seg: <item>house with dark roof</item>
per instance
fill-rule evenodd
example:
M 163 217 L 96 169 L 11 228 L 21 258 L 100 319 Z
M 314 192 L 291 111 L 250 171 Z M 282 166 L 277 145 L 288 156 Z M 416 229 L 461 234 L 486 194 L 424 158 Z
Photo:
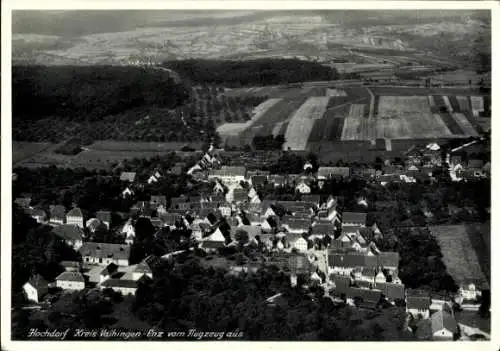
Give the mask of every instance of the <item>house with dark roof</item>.
M 62 261 L 58 264 L 66 271 L 73 271 L 80 272 L 82 268 L 82 266 L 81 262 L 77 261 Z
M 136 281 L 140 279 L 145 275 L 152 279 L 153 275 L 157 271 L 161 264 L 161 259 L 154 255 L 150 255 L 142 260 L 139 264 L 138 263 L 132 272 L 132 279 Z
M 52 233 L 62 240 L 68 245 L 72 247 L 77 251 L 82 246 L 83 242 L 84 233 L 82 229 L 76 225 L 72 224 L 64 224 L 53 228 Z
M 255 175 L 250 178 L 250 182 L 252 186 L 257 187 L 263 186 L 267 184 L 268 181 L 267 176 L 268 175 Z
M 161 205 L 165 207 L 167 207 L 167 201 L 166 196 L 162 195 L 152 195 L 150 198 L 150 205 L 154 208 L 156 208 L 160 206 Z
M 66 214 L 66 223 L 70 225 L 76 225 L 81 228 L 84 228 L 84 218 L 81 209 L 77 207 L 75 207 Z
M 86 227 L 90 233 L 94 233 L 99 230 L 107 230 L 108 228 L 107 226 L 98 219 L 96 218 L 90 218 L 86 223 Z
M 289 233 L 293 233 L 298 234 L 308 233 L 311 225 L 311 221 L 307 219 L 302 219 L 296 218 L 292 216 L 284 216 L 281 220 L 280 224 L 282 229 Z
M 219 169 L 212 169 L 207 177 L 210 179 L 219 179 L 225 184 L 230 184 L 239 183 L 245 180 L 246 174 L 246 168 L 242 166 L 223 166 Z
M 29 280 L 23 285 L 23 290 L 28 300 L 39 303 L 43 297 L 48 291 L 48 281 L 39 274 L 34 274 L 36 275 L 31 276 Z
M 64 290 L 83 290 L 85 287 L 85 280 L 83 276 L 80 272 L 69 271 L 65 271 L 59 275 L 56 279 L 56 286 Z
M 319 167 L 317 173 L 317 179 L 319 180 L 323 180 L 335 178 L 348 178 L 350 175 L 350 171 L 349 167 L 329 167 L 323 166 L 325 167 Z
M 174 209 L 178 210 L 187 211 L 191 208 L 191 202 L 190 202 L 188 197 L 182 196 L 178 197 L 172 197 L 170 200 L 170 209 Z
M 132 183 L 133 183 L 136 177 L 136 172 L 122 172 L 120 176 L 120 180 L 122 181 L 126 181 Z
M 436 341 L 451 341 L 456 339 L 459 334 L 459 330 L 458 325 L 453 315 L 445 311 L 442 310 L 435 313 L 430 317 L 431 323 L 432 339 Z
M 101 283 L 106 280 L 112 278 L 112 276 L 118 272 L 118 267 L 116 264 L 112 263 L 111 263 L 108 265 L 100 272 L 99 281 Z
M 248 199 L 248 191 L 245 189 L 243 189 L 237 188 L 233 190 L 232 195 L 232 202 L 235 203 L 239 203 L 246 202 Z
M 326 236 L 334 237 L 335 229 L 335 228 L 332 223 L 328 222 L 317 222 L 312 225 L 311 232 L 311 238 L 323 238 Z
M 287 185 L 287 178 L 285 177 L 286 176 L 273 174 L 268 176 L 268 183 L 273 185 L 275 187 L 283 187 Z
M 101 290 L 108 288 L 120 293 L 125 296 L 128 295 L 135 295 L 137 288 L 137 281 L 133 280 L 123 279 L 116 279 L 112 278 L 104 281 L 100 285 Z
M 432 303 L 430 295 L 428 293 L 409 290 L 406 295 L 406 312 L 410 314 L 415 318 L 421 318 L 425 319 L 429 318 L 430 314 L 430 307 Z
M 381 282 L 379 283 L 375 283 L 375 289 L 376 289 L 380 290 L 385 297 L 387 299 L 391 301 L 400 300 L 405 300 L 405 286 L 402 284 L 398 284 L 390 282 Z
M 102 265 L 107 265 L 111 263 L 115 263 L 119 266 L 128 266 L 129 264 L 130 247 L 126 245 L 118 244 L 103 243 L 89 242 L 85 242 L 79 251 L 83 259 L 83 263 Z
M 49 224 L 57 225 L 66 223 L 66 210 L 64 206 L 60 205 L 51 205 L 49 208 L 50 217 L 49 222 Z
M 366 218 L 367 214 L 366 213 L 354 212 L 343 212 L 342 215 L 342 225 L 355 225 L 366 226 Z
M 97 211 L 96 214 L 96 218 L 99 220 L 109 229 L 111 222 L 111 212 L 109 211 Z

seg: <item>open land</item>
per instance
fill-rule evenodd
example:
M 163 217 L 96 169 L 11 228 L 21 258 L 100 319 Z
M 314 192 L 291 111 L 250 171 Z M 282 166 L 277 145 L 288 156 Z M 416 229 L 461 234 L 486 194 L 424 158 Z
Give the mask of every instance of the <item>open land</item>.
M 489 261 L 489 250 L 485 243 L 484 237 L 480 233 L 489 229 L 483 225 L 476 226 L 466 225 L 445 225 L 430 227 L 432 233 L 437 239 L 443 254 L 443 260 L 450 274 L 458 284 L 465 284 L 473 282 L 479 287 L 489 288 L 489 278 L 485 273 L 490 269 L 484 265 Z

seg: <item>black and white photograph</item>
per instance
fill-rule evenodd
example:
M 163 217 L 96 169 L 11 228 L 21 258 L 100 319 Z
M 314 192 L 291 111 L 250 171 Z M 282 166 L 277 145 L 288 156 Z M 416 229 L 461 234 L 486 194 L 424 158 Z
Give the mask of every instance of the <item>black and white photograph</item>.
M 496 351 L 491 302 L 492 110 L 493 20 L 499 5 L 488 1 L 456 3 L 398 8 L 397 2 L 368 8 L 333 6 L 297 8 L 229 5 L 210 8 L 121 8 L 117 1 L 105 8 L 75 8 L 61 2 L 61 9 L 5 8 L 2 2 L 2 62 L 2 116 L 2 322 L 2 339 L 6 350 L 25 349 L 22 342 L 109 341 L 217 342 L 225 341 L 430 341 L 446 341 L 453 345 L 472 341 Z

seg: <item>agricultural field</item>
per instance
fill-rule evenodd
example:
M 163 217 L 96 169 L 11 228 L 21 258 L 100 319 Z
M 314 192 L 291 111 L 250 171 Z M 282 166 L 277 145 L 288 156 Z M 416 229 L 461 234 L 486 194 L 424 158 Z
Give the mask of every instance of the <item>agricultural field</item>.
M 176 151 L 181 151 L 185 147 L 191 148 L 196 150 L 200 150 L 202 146 L 202 143 L 190 142 L 192 143 L 170 142 L 131 142 L 124 142 L 108 140 L 104 140 L 100 141 L 97 141 L 85 147 L 86 150 L 91 151 L 109 151 L 113 152 L 117 151 L 138 152 L 153 152 Z
M 489 266 L 486 264 L 489 260 L 490 253 L 488 248 L 490 244 L 485 242 L 486 237 L 478 233 L 488 229 L 488 226 L 478 225 L 445 225 L 430 227 L 431 232 L 436 238 L 441 248 L 443 255 L 443 260 L 450 274 L 458 284 L 471 282 L 475 282 L 477 286 L 489 287 Z
M 31 142 L 18 142 L 14 141 L 12 144 L 12 163 L 15 164 L 34 155 L 39 153 L 43 151 L 52 145 L 51 143 Z

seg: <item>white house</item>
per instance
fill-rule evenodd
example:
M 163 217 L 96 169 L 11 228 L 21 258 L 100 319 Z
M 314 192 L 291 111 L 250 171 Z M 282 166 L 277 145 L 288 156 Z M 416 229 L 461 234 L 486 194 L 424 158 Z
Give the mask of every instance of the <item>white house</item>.
M 239 166 L 223 166 L 219 169 L 216 169 L 211 171 L 208 177 L 210 179 L 219 179 L 222 183 L 227 185 L 232 184 L 238 184 L 245 180 L 246 172 L 246 168 Z
M 23 286 L 24 291 L 28 300 L 39 303 L 42 298 L 48 291 L 48 283 L 41 275 L 37 274 L 29 279 Z
M 306 182 L 302 181 L 296 186 L 295 190 L 301 193 L 302 194 L 308 194 L 312 191 L 311 190 L 310 186 L 305 183 Z
M 308 244 L 307 240 L 302 237 L 299 237 L 295 242 L 293 246 L 296 249 L 300 252 L 307 252 L 308 248 Z
M 65 271 L 59 275 L 56 279 L 56 286 L 65 290 L 83 290 L 85 287 L 85 280 L 82 274 L 78 272 L 70 271 Z
M 413 318 L 417 318 L 428 319 L 430 315 L 431 298 L 427 295 L 421 295 L 411 296 L 411 295 L 406 297 L 406 312 L 412 314 Z
M 464 300 L 474 301 L 478 299 L 481 295 L 481 291 L 475 288 L 477 287 L 472 283 L 469 284 L 465 284 L 461 285 L 458 291 L 458 297 L 461 302 Z
M 133 195 L 134 193 L 128 186 L 122 193 L 122 197 L 125 198 L 126 198 Z
M 66 224 L 72 225 L 76 225 L 81 228 L 84 228 L 84 220 L 82 212 L 79 208 L 75 207 L 67 213 L 66 218 Z
M 128 244 L 132 244 L 134 240 L 135 236 L 135 228 L 133 224 L 131 219 L 129 219 L 124 225 L 121 231 L 121 234 L 126 236 L 126 241 Z
M 108 288 L 110 288 L 115 291 L 118 292 L 122 293 L 122 295 L 135 295 L 137 288 L 137 281 L 133 280 L 123 279 L 107 279 L 101 284 L 100 285 L 101 290 Z
M 84 263 L 100 265 L 109 265 L 110 263 L 114 263 L 119 266 L 128 266 L 129 262 L 130 246 L 119 244 L 102 243 L 90 242 L 85 242 L 79 251 L 83 259 Z

